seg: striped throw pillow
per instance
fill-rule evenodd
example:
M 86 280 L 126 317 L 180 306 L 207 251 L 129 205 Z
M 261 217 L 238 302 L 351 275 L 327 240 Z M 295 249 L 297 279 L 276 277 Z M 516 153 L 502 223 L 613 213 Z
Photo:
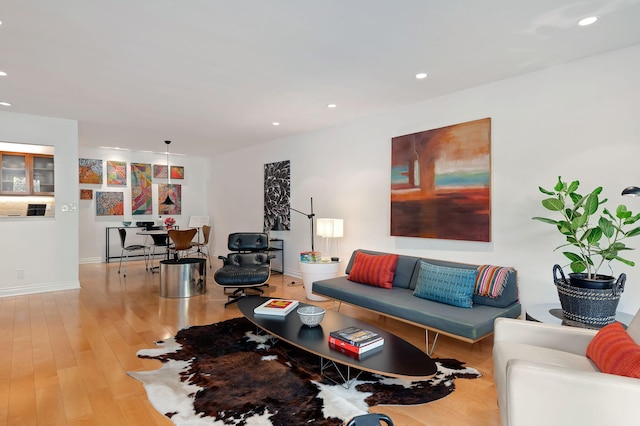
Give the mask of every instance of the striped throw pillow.
M 414 296 L 460 307 L 470 308 L 473 304 L 473 291 L 476 280 L 477 270 L 472 269 L 456 268 L 434 265 L 427 262 L 421 261 L 419 274 L 414 292 Z
M 361 252 L 356 252 L 354 263 L 347 278 L 351 281 L 375 286 L 390 289 L 392 288 L 395 271 L 398 259 L 398 255 L 394 254 L 374 255 L 368 254 Z
M 620 323 L 616 322 L 601 328 L 588 345 L 586 354 L 596 365 L 601 372 L 629 377 L 640 378 L 640 346 L 635 343 Z
M 514 270 L 510 267 L 503 267 L 488 265 L 483 265 L 479 267 L 474 290 L 474 293 L 478 295 L 492 298 L 496 298 L 501 295 L 508 280 L 509 276 Z

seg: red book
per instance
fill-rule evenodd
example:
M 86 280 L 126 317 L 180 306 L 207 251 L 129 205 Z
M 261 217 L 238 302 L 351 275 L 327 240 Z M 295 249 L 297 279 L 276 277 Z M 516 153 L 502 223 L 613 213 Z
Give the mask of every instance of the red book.
M 357 354 L 361 354 L 368 351 L 380 346 L 384 343 L 384 339 L 378 340 L 368 345 L 358 347 L 335 337 L 329 335 L 328 341 L 331 346 L 337 348 L 341 348 L 352 353 Z
M 335 350 L 355 359 L 360 360 L 364 359 L 364 358 L 382 351 L 382 346 L 377 346 L 376 349 L 371 350 L 361 353 L 357 353 L 347 350 L 346 348 L 329 343 L 330 349 Z

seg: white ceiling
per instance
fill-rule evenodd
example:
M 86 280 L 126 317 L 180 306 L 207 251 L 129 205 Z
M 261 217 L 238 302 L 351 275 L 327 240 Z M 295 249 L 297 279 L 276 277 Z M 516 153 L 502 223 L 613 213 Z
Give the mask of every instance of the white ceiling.
M 210 156 L 298 133 L 332 126 L 397 107 L 611 50 L 640 43 L 640 0 L 168 0 L 1 0 L 0 7 L 0 69 L 9 75 L 0 78 L 0 100 L 13 103 L 1 110 L 79 120 L 81 146 L 115 146 L 164 152 L 164 140 L 172 140 L 171 152 Z M 592 27 L 577 27 L 576 21 L 591 14 L 601 17 Z M 414 75 L 422 70 L 430 74 L 426 80 L 415 80 Z M 337 103 L 337 109 L 326 108 L 328 103 Z

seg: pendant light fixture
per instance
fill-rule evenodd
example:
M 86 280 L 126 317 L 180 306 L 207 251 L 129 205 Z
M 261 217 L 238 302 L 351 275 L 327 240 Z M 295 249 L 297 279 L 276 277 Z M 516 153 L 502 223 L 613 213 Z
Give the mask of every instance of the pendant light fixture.
M 167 194 L 166 198 L 163 202 L 162 205 L 170 206 L 174 205 L 174 203 L 171 199 L 169 195 L 170 181 L 170 173 L 169 152 L 169 146 L 171 142 L 171 141 L 166 140 L 165 143 L 167 147 L 166 149 L 167 163 Z

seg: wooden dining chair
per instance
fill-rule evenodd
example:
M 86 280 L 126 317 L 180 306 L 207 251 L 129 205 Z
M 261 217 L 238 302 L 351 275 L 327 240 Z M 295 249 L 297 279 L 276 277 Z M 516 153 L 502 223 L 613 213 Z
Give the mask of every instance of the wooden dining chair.
M 208 258 L 210 269 L 212 266 L 211 260 L 209 252 L 209 241 L 211 226 L 205 225 L 202 228 L 202 234 L 204 241 L 202 242 L 195 242 L 191 243 L 191 247 L 196 250 L 197 254 L 200 256 L 205 256 Z
M 173 252 L 173 256 L 175 260 L 179 260 L 181 252 L 184 255 L 189 253 L 192 248 L 191 244 L 194 237 L 198 231 L 194 228 L 186 230 L 168 230 L 168 236 L 172 243 L 169 247 L 170 252 Z

